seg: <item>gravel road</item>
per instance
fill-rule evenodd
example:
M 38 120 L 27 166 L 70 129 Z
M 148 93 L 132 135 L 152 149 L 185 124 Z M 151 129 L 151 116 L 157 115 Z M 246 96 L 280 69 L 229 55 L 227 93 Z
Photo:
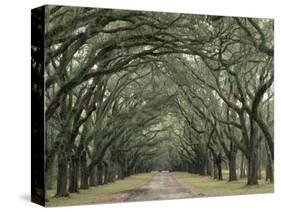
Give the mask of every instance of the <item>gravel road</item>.
M 173 174 L 169 172 L 159 172 L 157 173 L 153 173 L 152 179 L 151 179 L 144 184 L 138 188 L 127 191 L 122 193 L 112 201 L 115 202 L 137 201 L 156 200 L 163 200 L 174 199 L 187 198 L 196 197 L 200 195 L 196 193 L 191 190 L 191 189 L 179 182 Z

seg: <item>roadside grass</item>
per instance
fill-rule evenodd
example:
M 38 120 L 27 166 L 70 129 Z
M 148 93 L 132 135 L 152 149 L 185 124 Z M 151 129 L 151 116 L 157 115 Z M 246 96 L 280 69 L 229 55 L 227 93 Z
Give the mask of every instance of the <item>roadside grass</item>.
M 259 184 L 255 186 L 247 186 L 246 184 L 247 178 L 239 179 L 238 181 L 228 182 L 228 172 L 224 170 L 223 173 L 223 181 L 214 180 L 211 176 L 201 176 L 184 172 L 176 172 L 172 173 L 177 177 L 177 179 L 181 182 L 189 187 L 194 191 L 202 194 L 205 196 L 219 196 L 234 195 L 249 194 L 266 193 L 270 193 L 274 192 L 274 184 L 267 182 L 263 179 L 259 180 Z
M 62 198 L 58 198 L 54 197 L 56 192 L 55 189 L 47 190 L 48 202 L 46 202 L 46 206 L 59 206 L 68 205 L 87 204 L 104 202 L 109 201 L 118 193 L 135 188 L 141 185 L 151 178 L 153 176 L 149 173 L 142 173 L 144 174 L 139 174 L 128 177 L 122 180 L 118 180 L 113 183 L 108 184 L 99 186 L 91 187 L 85 190 L 80 189 L 79 193 L 71 193 L 69 197 Z

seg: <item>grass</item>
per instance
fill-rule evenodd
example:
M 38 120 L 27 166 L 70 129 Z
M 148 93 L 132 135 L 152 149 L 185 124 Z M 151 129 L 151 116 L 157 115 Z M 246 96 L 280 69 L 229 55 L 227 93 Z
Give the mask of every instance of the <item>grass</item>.
M 176 172 L 174 173 L 178 180 L 189 187 L 196 192 L 204 195 L 205 196 L 219 196 L 234 195 L 249 194 L 266 193 L 270 193 L 274 192 L 274 184 L 269 183 L 264 180 L 259 180 L 259 184 L 254 186 L 247 186 L 246 184 L 247 178 L 239 179 L 238 181 L 228 182 L 228 175 L 227 171 L 223 171 L 223 176 L 224 180 L 221 181 L 215 180 L 208 176 L 199 176 L 199 175 L 182 172 Z
M 116 195 L 118 195 L 119 192 L 123 192 L 127 190 L 135 188 L 141 185 L 151 178 L 151 174 L 149 173 L 144 173 L 142 174 L 134 175 L 126 178 L 123 180 L 118 180 L 113 183 L 106 184 L 101 186 L 91 187 L 89 189 L 85 190 L 81 190 L 79 191 L 81 192 L 77 193 L 70 194 L 70 197 L 64 198 L 55 198 L 55 190 L 48 190 L 47 192 L 49 199 L 48 197 L 49 202 L 46 202 L 46 206 L 57 206 L 68 205 L 87 204 L 104 202 L 109 201 Z
M 223 173 L 224 180 L 220 181 L 214 180 L 210 177 L 206 176 L 201 176 L 184 172 L 175 172 L 173 173 L 181 183 L 185 184 L 195 192 L 203 194 L 205 196 L 219 196 L 234 195 L 247 194 L 268 193 L 272 193 L 274 190 L 274 185 L 269 183 L 264 180 L 259 180 L 259 185 L 255 186 L 246 186 L 246 179 L 241 179 L 237 181 L 232 182 L 228 182 L 228 172 L 224 170 Z M 48 198 L 49 202 L 46 202 L 46 206 L 58 206 L 69 205 L 86 204 L 106 202 L 110 202 L 114 198 L 120 196 L 120 193 L 124 192 L 131 189 L 134 189 L 140 186 L 153 176 L 149 173 L 144 173 L 142 174 L 134 175 L 126 178 L 123 180 L 117 180 L 116 182 L 100 186 L 92 187 L 87 190 L 80 190 L 80 193 L 76 193 L 70 194 L 70 197 L 64 198 L 54 198 L 55 190 L 47 190 Z

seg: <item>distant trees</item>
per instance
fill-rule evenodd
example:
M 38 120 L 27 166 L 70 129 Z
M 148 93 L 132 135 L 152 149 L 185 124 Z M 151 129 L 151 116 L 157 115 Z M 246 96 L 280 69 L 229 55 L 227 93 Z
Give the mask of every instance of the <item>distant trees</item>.
M 206 132 L 210 133 L 211 140 L 205 136 L 204 141 L 213 155 L 213 161 L 221 161 L 221 152 L 223 151 L 229 163 L 229 180 L 236 180 L 236 156 L 238 148 L 246 158 L 248 162 L 248 185 L 258 184 L 258 148 L 264 143 L 268 149 L 262 149 L 268 153 L 267 157 L 270 162 L 267 165 L 267 171 L 268 175 L 272 176 L 270 180 L 273 182 L 273 174 L 272 163 L 274 159 L 273 140 L 273 134 L 272 130 L 273 118 L 272 114 L 273 110 L 273 91 L 272 87 L 274 78 L 273 66 L 272 39 L 272 23 L 269 21 L 258 22 L 252 19 L 242 19 L 234 18 L 212 23 L 211 21 L 211 26 L 215 26 L 214 30 L 217 42 L 213 42 L 213 50 L 209 56 L 203 55 L 185 58 L 178 57 L 178 64 L 170 64 L 175 70 L 179 69 L 180 77 L 176 83 L 178 84 L 183 96 L 180 101 L 176 102 L 189 126 L 189 134 L 194 134 L 198 136 L 203 132 L 198 130 L 192 117 L 196 116 L 199 122 L 205 123 L 205 128 L 210 128 Z M 187 111 L 181 106 L 185 100 L 194 109 Z M 184 83 L 183 78 L 183 73 L 190 77 L 187 82 L 193 81 L 193 83 Z M 194 143 L 191 136 L 187 141 Z M 272 117 L 268 119 L 265 118 L 266 114 Z M 257 38 L 253 41 L 254 34 Z M 201 139 L 197 138 L 195 143 Z M 199 149 L 204 150 L 204 146 Z M 266 105 L 267 113 L 264 107 Z
M 52 187 L 56 176 L 56 197 L 66 196 L 81 189 L 111 182 L 142 171 L 148 171 L 153 167 L 151 160 L 169 149 L 169 161 L 172 169 L 188 171 L 205 175 L 212 175 L 217 179 L 222 179 L 222 162 L 227 161 L 230 181 L 237 180 L 237 157 L 241 157 L 241 163 L 245 167 L 244 157 L 247 161 L 248 185 L 257 184 L 259 168 L 265 164 L 261 162 L 261 154 L 266 155 L 266 175 L 273 183 L 273 163 L 274 159 L 273 136 L 273 24 L 271 20 L 222 17 L 216 19 L 209 16 L 201 16 L 177 14 L 67 7 L 48 6 L 47 11 L 46 47 L 47 51 L 45 64 L 46 70 L 45 94 L 46 146 L 46 171 L 48 182 L 47 188 Z

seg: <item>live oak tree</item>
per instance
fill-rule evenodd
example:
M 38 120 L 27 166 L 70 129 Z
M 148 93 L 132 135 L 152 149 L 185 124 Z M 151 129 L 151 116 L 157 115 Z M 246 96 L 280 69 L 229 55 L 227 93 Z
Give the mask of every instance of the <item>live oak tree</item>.
M 87 8 L 48 6 L 46 10 L 46 26 L 45 95 L 46 144 L 46 174 L 49 188 L 56 185 L 56 197 L 67 196 L 71 193 L 94 186 L 113 182 L 135 173 L 160 169 L 177 170 L 212 176 L 220 181 L 223 177 L 222 169 L 226 167 L 229 171 L 228 181 L 239 180 L 236 171 L 238 167 L 242 170 L 247 160 L 247 185 L 256 185 L 262 169 L 266 169 L 266 180 L 274 181 L 273 107 L 274 103 L 273 40 L 273 20 L 261 19 L 163 13 Z

